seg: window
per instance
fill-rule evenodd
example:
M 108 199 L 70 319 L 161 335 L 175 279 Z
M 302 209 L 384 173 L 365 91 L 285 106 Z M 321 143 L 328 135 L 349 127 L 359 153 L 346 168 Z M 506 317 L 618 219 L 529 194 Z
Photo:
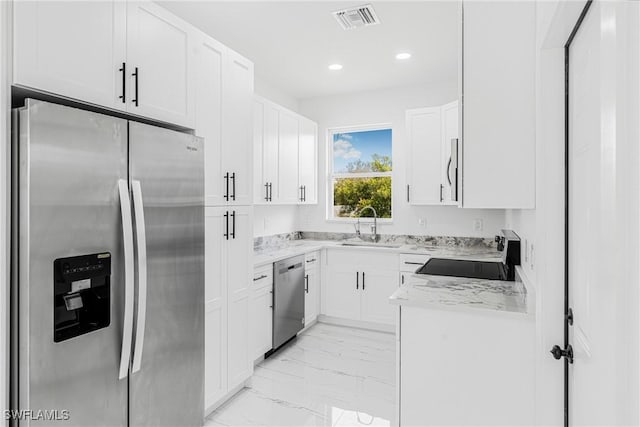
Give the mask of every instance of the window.
M 373 217 L 370 209 L 360 212 L 365 206 L 372 206 L 376 211 L 379 218 L 392 219 L 392 129 L 378 126 L 331 130 L 329 135 L 332 146 L 329 173 L 329 206 L 328 219 L 335 219 L 357 217 Z

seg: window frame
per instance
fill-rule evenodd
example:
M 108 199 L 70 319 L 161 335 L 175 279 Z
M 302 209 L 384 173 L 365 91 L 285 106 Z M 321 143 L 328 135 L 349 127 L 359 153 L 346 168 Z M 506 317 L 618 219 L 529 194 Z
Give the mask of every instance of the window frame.
M 328 222 L 345 223 L 356 223 L 359 219 L 355 217 L 338 217 L 334 216 L 334 180 L 348 178 L 360 178 L 391 177 L 391 218 L 379 218 L 376 220 L 380 223 L 390 224 L 393 223 L 394 213 L 393 192 L 394 170 L 392 165 L 392 171 L 388 172 L 341 173 L 333 173 L 334 154 L 333 141 L 335 134 L 344 133 L 362 132 L 380 130 L 391 130 L 391 158 L 393 166 L 393 140 L 394 131 L 391 123 L 380 123 L 378 124 L 360 125 L 333 127 L 327 129 L 327 153 L 326 186 L 327 190 L 326 195 L 327 203 L 326 216 L 325 220 Z M 370 220 L 368 218 L 363 218 L 361 222 Z

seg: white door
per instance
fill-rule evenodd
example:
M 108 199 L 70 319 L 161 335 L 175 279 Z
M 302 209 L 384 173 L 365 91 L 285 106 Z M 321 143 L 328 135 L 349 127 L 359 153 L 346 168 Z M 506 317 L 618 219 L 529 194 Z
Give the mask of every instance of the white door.
M 20 85 L 111 108 L 125 109 L 123 94 L 123 75 L 122 64 L 126 62 L 126 3 L 119 1 L 91 2 L 78 2 L 18 1 L 13 3 L 14 13 L 14 83 Z
M 205 212 L 205 370 L 204 374 L 205 384 L 205 410 L 223 397 L 227 390 L 227 353 L 226 348 L 227 334 L 226 277 L 226 243 L 223 238 L 225 223 L 222 209 L 206 207 Z
M 283 203 L 297 203 L 300 199 L 300 191 L 298 185 L 298 117 L 280 109 L 279 115 L 278 150 L 278 181 L 277 194 L 278 202 Z
M 355 268 L 342 266 L 329 266 L 327 269 L 327 275 L 322 297 L 323 301 L 323 313 L 329 316 L 355 320 L 360 320 L 361 279 L 360 274 Z
M 570 425 L 638 425 L 638 291 L 638 173 L 638 65 L 640 12 L 638 2 L 615 2 L 593 1 L 569 48 L 569 228 L 568 263 L 570 306 L 573 310 L 574 322 L 569 328 L 570 343 L 574 352 L 574 363 L 569 367 Z
M 191 26 L 173 15 L 165 9 L 151 2 L 128 2 L 127 7 L 127 71 L 131 77 L 128 81 L 128 112 L 191 128 L 195 125 L 194 74 L 194 32 Z
M 229 49 L 223 80 L 224 86 L 223 104 L 222 149 L 222 172 L 230 174 L 230 195 L 228 203 L 238 205 L 250 205 L 252 201 L 253 180 L 252 163 L 253 158 L 252 149 L 253 140 L 252 135 L 252 107 L 254 74 L 252 63 L 235 52 Z
M 309 204 L 313 204 L 317 203 L 316 189 L 317 187 L 317 124 L 309 119 L 301 118 L 300 120 L 298 154 L 298 163 L 299 185 L 302 189 L 302 198 L 301 203 Z
M 455 170 L 453 169 L 451 153 L 452 140 L 457 139 L 459 135 L 459 115 L 458 100 L 442 106 L 442 175 L 441 180 L 444 186 L 443 196 L 444 204 L 458 205 L 458 201 L 452 201 L 452 186 Z
M 251 207 L 242 207 L 238 206 L 225 209 L 229 216 L 228 220 L 229 226 L 227 230 L 229 237 L 225 242 L 227 247 L 227 262 L 228 322 L 228 388 L 232 389 L 248 378 L 251 374 L 252 368 L 252 360 L 249 351 L 249 285 L 252 280 L 253 238 Z
M 272 306 L 273 300 L 272 295 L 272 287 L 268 286 L 252 291 L 249 306 L 250 328 L 250 346 L 251 360 L 254 361 L 262 356 L 272 348 Z
M 222 112 L 223 106 L 222 91 L 223 67 L 226 48 L 215 40 L 201 33 L 198 40 L 197 49 L 196 89 L 196 134 L 204 138 L 205 162 L 205 205 L 210 206 L 219 206 L 225 204 L 223 197 L 225 180 L 223 176 L 221 155 L 222 151 Z
M 391 325 L 395 323 L 396 315 L 396 307 L 389 303 L 389 298 L 397 289 L 398 272 L 393 270 L 381 270 L 369 268 L 361 274 L 362 280 L 362 320 L 371 322 L 387 324 Z
M 317 269 L 310 269 L 306 271 L 305 278 L 305 327 L 314 321 L 315 321 L 318 315 L 319 303 L 319 294 L 320 278 Z
M 409 204 L 418 205 L 436 205 L 441 204 L 444 194 L 441 177 L 442 150 L 441 110 L 438 106 L 433 108 L 424 108 L 407 111 L 406 122 L 409 143 L 408 158 L 408 183 L 407 196 Z

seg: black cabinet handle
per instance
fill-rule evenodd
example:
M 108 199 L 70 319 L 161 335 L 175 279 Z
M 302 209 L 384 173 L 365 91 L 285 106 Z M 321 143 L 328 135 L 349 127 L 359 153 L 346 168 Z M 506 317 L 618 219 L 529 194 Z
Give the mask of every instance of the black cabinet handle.
M 303 188 L 303 201 L 306 201 L 306 185 L 304 185 Z
M 407 184 L 407 202 L 410 202 L 410 186 L 411 185 Z
M 254 278 L 253 279 L 254 282 L 268 277 L 268 276 L 263 274 L 258 277 Z
M 264 184 L 265 188 L 265 201 L 269 201 L 269 184 L 268 182 Z
M 356 272 L 356 289 L 359 289 L 359 272 Z
M 231 197 L 235 202 L 236 198 L 236 176 L 235 172 L 231 174 L 232 186 L 232 193 Z
M 135 77 L 134 88 L 135 99 L 132 99 L 132 103 L 134 103 L 136 107 L 139 106 L 139 91 L 138 87 L 139 83 L 139 71 L 138 67 L 135 67 L 135 70 L 133 74 L 132 72 L 132 76 Z
M 421 266 L 425 264 L 423 263 L 417 262 L 413 262 L 405 261 L 404 264 L 411 265 L 421 265 Z
M 304 200 L 303 195 L 303 186 L 301 186 L 299 187 L 300 193 L 299 201 L 303 202 L 302 201 Z
M 366 273 L 362 272 L 362 289 L 364 292 L 365 288 L 365 274 Z
M 314 262 L 318 259 L 313 258 L 313 259 L 308 260 L 305 262 L 309 263 Z
M 270 181 L 268 184 L 268 201 L 272 201 L 272 184 Z
M 231 215 L 233 221 L 232 222 L 232 229 L 231 236 L 234 240 L 236 237 L 236 211 L 233 211 Z
M 224 213 L 225 221 L 226 224 L 225 227 L 225 233 L 222 235 L 227 239 L 225 240 L 229 240 L 229 215 L 228 211 Z
M 404 284 L 405 279 L 404 274 L 401 274 L 401 284 Z
M 226 189 L 224 197 L 226 201 L 229 201 L 229 173 L 227 172 L 223 177 L 225 180 Z
M 119 96 L 120 99 L 122 99 L 122 103 L 126 103 L 126 63 L 124 62 L 123 61 L 122 66 L 119 70 L 122 74 L 122 95 Z
M 308 293 L 309 293 L 309 275 L 307 275 L 309 274 L 305 275 L 305 292 Z
M 440 185 L 440 202 L 443 202 L 443 189 L 444 187 L 441 183 Z

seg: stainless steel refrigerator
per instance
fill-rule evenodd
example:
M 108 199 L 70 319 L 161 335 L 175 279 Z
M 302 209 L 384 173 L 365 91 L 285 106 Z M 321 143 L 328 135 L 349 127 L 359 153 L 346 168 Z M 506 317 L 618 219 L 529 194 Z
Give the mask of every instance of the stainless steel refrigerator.
M 203 416 L 204 329 L 204 223 L 203 140 L 191 135 L 64 106 L 28 99 L 24 107 L 14 111 L 13 180 L 12 353 L 12 408 L 20 411 L 21 425 L 92 426 L 202 426 Z

